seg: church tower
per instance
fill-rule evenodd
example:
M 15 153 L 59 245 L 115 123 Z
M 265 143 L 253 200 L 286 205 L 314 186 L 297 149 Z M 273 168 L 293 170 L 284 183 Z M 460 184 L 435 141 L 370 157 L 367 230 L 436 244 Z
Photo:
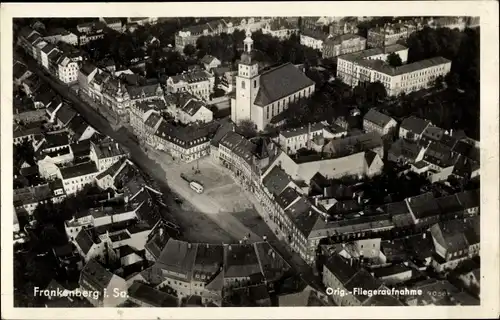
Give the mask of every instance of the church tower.
M 253 42 L 250 31 L 247 31 L 244 41 L 244 51 L 238 65 L 238 73 L 236 77 L 236 96 L 231 106 L 231 117 L 233 122 L 237 124 L 242 120 L 248 119 L 253 120 L 252 115 L 253 104 L 259 88 L 259 73 L 258 62 L 254 59 Z

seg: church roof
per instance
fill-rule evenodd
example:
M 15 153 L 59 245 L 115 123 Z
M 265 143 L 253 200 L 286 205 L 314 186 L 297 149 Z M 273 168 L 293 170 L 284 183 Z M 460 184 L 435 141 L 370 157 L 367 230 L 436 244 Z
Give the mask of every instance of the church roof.
M 265 106 L 315 84 L 314 82 L 292 64 L 291 63 L 287 63 L 272 69 L 268 70 L 261 74 L 260 79 L 260 85 L 254 104 L 260 106 Z

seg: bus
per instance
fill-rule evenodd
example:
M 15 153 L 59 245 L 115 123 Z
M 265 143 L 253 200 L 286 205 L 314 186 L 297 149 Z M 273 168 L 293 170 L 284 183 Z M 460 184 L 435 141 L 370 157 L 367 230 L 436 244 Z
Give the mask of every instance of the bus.
M 203 193 L 203 187 L 200 183 L 193 181 L 189 183 L 190 187 L 195 191 L 200 194 Z

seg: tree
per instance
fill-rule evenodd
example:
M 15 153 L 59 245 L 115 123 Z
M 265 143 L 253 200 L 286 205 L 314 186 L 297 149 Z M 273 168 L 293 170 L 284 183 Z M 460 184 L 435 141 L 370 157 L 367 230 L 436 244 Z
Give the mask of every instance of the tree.
M 402 65 L 403 63 L 401 58 L 397 53 L 393 52 L 387 56 L 387 62 L 390 66 L 394 67 L 398 67 Z
M 251 120 L 247 119 L 240 121 L 237 126 L 236 131 L 243 136 L 248 139 L 257 136 L 256 124 Z
M 191 56 L 195 54 L 196 53 L 196 49 L 194 45 L 189 44 L 185 46 L 183 52 L 186 56 Z

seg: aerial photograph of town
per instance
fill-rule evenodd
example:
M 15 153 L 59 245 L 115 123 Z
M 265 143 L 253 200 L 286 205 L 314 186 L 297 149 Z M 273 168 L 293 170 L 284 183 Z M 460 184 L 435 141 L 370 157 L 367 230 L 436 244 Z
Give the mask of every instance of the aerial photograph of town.
M 14 308 L 161 307 L 452 306 L 480 306 L 480 18 L 472 16 L 240 16 L 236 17 L 163 17 L 13 18 L 13 28 L 13 236 Z

